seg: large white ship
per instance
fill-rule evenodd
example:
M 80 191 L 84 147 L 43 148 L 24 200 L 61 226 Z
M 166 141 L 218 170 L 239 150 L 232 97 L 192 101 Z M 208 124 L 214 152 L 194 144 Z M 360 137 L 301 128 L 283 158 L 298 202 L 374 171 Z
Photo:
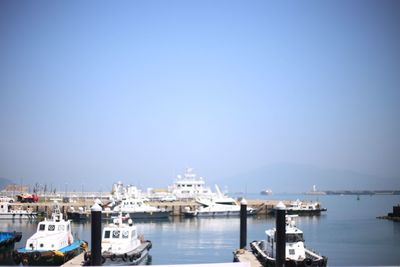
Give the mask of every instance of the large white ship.
M 205 182 L 203 178 L 198 176 L 194 173 L 192 168 L 187 168 L 183 175 L 178 175 L 172 186 L 169 187 L 169 192 L 174 195 L 175 195 L 177 199 L 195 199 L 199 197 L 211 197 L 214 195 L 209 187 L 205 187 Z

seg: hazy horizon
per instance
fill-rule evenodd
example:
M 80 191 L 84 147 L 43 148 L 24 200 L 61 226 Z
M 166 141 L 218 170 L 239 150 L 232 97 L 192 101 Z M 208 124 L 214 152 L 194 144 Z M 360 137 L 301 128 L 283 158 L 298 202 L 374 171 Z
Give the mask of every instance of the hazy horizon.
M 363 174 L 369 185 L 378 184 L 377 177 L 384 177 L 382 187 L 392 187 L 400 176 L 400 72 L 400 1 L 309 1 L 305 2 L 225 1 L 43 1 L 32 2 L 0 0 L 0 120 L 0 176 L 18 182 L 22 180 L 73 186 L 79 191 L 83 185 L 104 188 L 118 180 L 143 186 L 167 186 L 187 167 L 193 167 L 198 174 L 213 181 L 242 186 L 240 175 L 283 162 L 334 170 L 348 170 Z M 353 186 L 338 178 L 336 186 Z M 278 187 L 288 186 L 271 175 Z

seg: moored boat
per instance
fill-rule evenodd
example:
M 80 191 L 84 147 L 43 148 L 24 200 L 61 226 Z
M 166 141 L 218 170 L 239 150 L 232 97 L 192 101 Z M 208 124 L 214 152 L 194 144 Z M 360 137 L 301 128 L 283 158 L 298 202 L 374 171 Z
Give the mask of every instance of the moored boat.
M 34 212 L 31 208 L 25 209 L 27 210 L 21 209 L 13 209 L 11 205 L 7 202 L 1 202 L 0 205 L 0 219 L 17 220 L 23 220 L 36 219 L 37 215 L 37 212 Z
M 145 261 L 148 256 L 148 252 L 152 247 L 152 243 L 148 240 L 144 240 L 144 236 L 138 234 L 137 228 L 133 223 L 132 219 L 127 216 L 123 217 L 121 212 L 118 217 L 114 218 L 113 222 L 104 227 L 102 234 L 102 241 L 101 245 L 102 249 L 102 265 L 136 265 Z M 85 256 L 86 259 L 90 258 L 90 253 L 86 253 Z
M 46 219 L 38 224 L 37 232 L 28 239 L 25 247 L 15 250 L 13 254 L 13 259 L 16 264 L 31 265 L 38 265 L 42 266 L 47 265 L 61 265 L 81 253 L 87 250 L 87 243 L 82 240 L 75 240 L 72 234 L 71 225 L 69 220 L 64 220 L 61 212 L 57 204 L 50 220 Z
M 241 207 L 234 199 L 223 194 L 220 190 L 218 186 L 215 187 L 217 192 L 216 197 L 208 198 L 197 198 L 196 201 L 200 206 L 200 207 L 192 210 L 187 206 L 183 212 L 184 216 L 189 218 L 192 217 L 214 217 L 235 216 L 239 216 Z M 252 207 L 247 207 L 247 215 L 254 215 L 256 211 Z
M 12 257 L 15 244 L 15 243 L 20 241 L 22 236 L 21 232 L 0 232 L 0 265 L 9 265 L 13 264 L 13 262 Z
M 119 212 L 121 212 L 124 214 L 128 214 L 131 219 L 135 220 L 164 219 L 168 219 L 170 215 L 170 211 L 165 209 L 161 209 L 156 207 L 151 206 L 142 199 L 133 198 L 129 198 L 121 201 L 122 202 L 111 210 L 102 210 L 102 219 L 109 219 L 118 216 Z
M 295 215 L 286 215 L 286 242 L 285 253 L 286 257 L 285 266 L 314 266 L 325 267 L 327 264 L 327 257 L 319 255 L 318 253 L 306 248 L 303 233 L 300 229 L 296 227 L 295 222 L 292 218 Z M 276 266 L 276 229 L 274 228 L 265 231 L 266 235 L 266 240 L 254 241 L 249 244 L 253 253 L 257 258 L 265 267 Z
M 327 211 L 327 209 L 326 208 L 322 208 L 319 202 L 314 202 L 304 203 L 298 199 L 295 201 L 293 201 L 289 203 L 286 207 L 286 214 L 291 215 L 303 215 L 307 216 L 317 215 L 321 215 L 321 213 Z M 270 214 L 273 215 L 275 214 L 275 209 L 271 209 Z

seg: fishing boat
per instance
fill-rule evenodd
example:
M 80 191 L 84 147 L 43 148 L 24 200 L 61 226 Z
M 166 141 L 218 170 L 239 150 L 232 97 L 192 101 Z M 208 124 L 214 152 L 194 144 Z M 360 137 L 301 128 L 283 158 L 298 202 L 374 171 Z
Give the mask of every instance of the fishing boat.
M 191 209 L 187 206 L 183 212 L 184 216 L 188 218 L 193 217 L 208 217 L 239 216 L 241 207 L 234 199 L 223 194 L 221 192 L 218 186 L 216 184 L 216 197 L 208 198 L 197 198 L 196 201 L 201 206 L 195 209 Z M 255 215 L 255 211 L 252 207 L 247 207 L 247 215 Z
M 13 265 L 13 252 L 15 244 L 15 243 L 20 241 L 22 236 L 22 232 L 0 232 L 0 265 Z
M 285 266 L 314 266 L 325 267 L 327 264 L 327 257 L 319 255 L 318 253 L 306 248 L 303 233 L 299 228 L 297 228 L 293 219 L 297 215 L 286 215 L 286 242 L 285 253 L 286 257 Z M 276 266 L 276 229 L 274 228 L 265 231 L 266 235 L 266 240 L 256 241 L 251 242 L 250 246 L 253 253 L 257 258 L 265 267 Z
M 132 219 L 127 216 L 123 217 L 121 212 L 118 217 L 111 223 L 104 227 L 102 235 L 102 264 L 107 265 L 136 265 L 141 263 L 147 258 L 149 250 L 151 249 L 152 245 L 151 241 L 147 240 L 144 240 L 144 236 L 138 234 L 137 228 L 133 223 Z
M 74 240 L 72 233 L 70 220 L 63 219 L 63 215 L 60 210 L 57 204 L 49 220 L 46 219 L 38 224 L 37 232 L 30 237 L 26 242 L 26 246 L 18 249 L 14 251 L 14 255 L 13 257 L 16 264 L 31 265 L 38 265 L 42 266 L 47 265 L 61 265 L 81 253 L 87 250 L 87 242 L 80 240 Z
M 25 209 L 27 210 L 21 209 L 13 209 L 11 205 L 7 202 L 1 202 L 0 205 L 0 219 L 13 220 L 24 220 L 35 219 L 37 216 L 37 212 L 34 212 L 31 208 Z

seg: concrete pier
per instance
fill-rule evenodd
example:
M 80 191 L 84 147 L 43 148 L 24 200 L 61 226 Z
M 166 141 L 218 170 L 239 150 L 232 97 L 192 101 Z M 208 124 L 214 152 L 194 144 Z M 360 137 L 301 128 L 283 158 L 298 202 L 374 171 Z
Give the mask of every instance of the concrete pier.
M 259 262 L 252 252 L 251 252 L 246 249 L 239 249 L 235 251 L 234 252 L 234 262 L 236 262 L 245 263 L 250 265 L 250 267 L 262 267 L 261 263 Z
M 170 210 L 172 216 L 181 216 L 186 207 L 190 207 L 192 210 L 200 205 L 194 201 L 185 201 L 163 202 L 150 201 L 148 204 L 155 207 L 163 209 Z M 247 203 L 247 206 L 256 209 L 256 213 L 259 215 L 266 215 L 270 213 L 280 200 L 274 200 L 246 199 Z M 10 203 L 10 207 L 18 209 L 25 209 L 29 208 L 37 212 L 42 212 L 46 214 L 44 215 L 50 216 L 54 205 L 54 203 L 50 201 L 34 203 Z M 94 200 L 86 200 L 84 201 L 78 200 L 73 202 L 67 203 L 58 202 L 60 209 L 66 214 L 72 206 L 76 210 L 80 207 L 86 208 L 86 210 L 90 211 L 90 207 L 94 204 Z M 287 206 L 292 200 L 281 200 Z M 307 203 L 311 201 L 301 201 L 304 203 Z M 103 203 L 108 203 L 104 198 Z

